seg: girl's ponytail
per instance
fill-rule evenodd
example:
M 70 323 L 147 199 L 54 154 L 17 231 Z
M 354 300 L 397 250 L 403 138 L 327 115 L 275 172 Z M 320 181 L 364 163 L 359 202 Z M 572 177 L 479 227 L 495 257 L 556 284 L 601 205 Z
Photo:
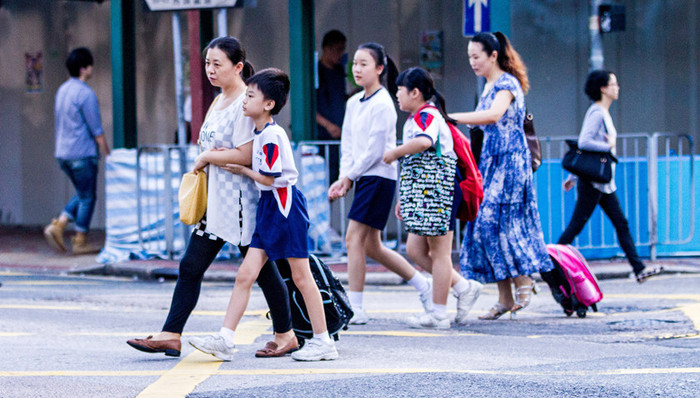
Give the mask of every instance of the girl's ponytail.
M 457 120 L 453 119 L 448 116 L 445 110 L 446 109 L 444 97 L 435 89 L 433 89 L 433 96 L 435 99 L 435 103 L 436 107 L 445 120 L 445 121 L 454 125 L 457 125 Z
M 380 76 L 380 82 L 386 87 L 390 94 L 394 100 L 398 88 L 395 83 L 396 78 L 399 73 L 396 65 L 391 57 L 388 56 L 384 48 L 381 44 L 374 42 L 370 42 L 359 45 L 358 50 L 368 50 L 374 59 L 377 66 L 385 66 Z
M 449 117 L 445 111 L 445 101 L 443 96 L 435 89 L 433 79 L 429 72 L 422 68 L 418 67 L 413 67 L 401 72 L 395 81 L 395 85 L 405 87 L 410 91 L 417 88 L 421 94 L 424 101 L 430 101 L 431 99 L 435 99 L 434 103 L 439 112 L 448 123 L 456 124 L 455 120 Z

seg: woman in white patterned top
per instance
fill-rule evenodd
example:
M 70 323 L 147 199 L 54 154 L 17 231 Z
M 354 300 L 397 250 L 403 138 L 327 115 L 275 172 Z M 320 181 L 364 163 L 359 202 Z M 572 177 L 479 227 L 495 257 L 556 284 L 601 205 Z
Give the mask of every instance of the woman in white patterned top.
M 195 161 L 194 171 L 198 172 L 205 171 L 208 177 L 208 195 L 206 215 L 196 226 L 191 236 L 185 253 L 180 263 L 179 274 L 168 316 L 161 332 L 145 339 L 133 339 L 126 342 L 131 346 L 144 352 L 162 352 L 171 356 L 179 356 L 181 345 L 180 337 L 189 316 L 197 303 L 204 273 L 226 242 L 237 245 L 245 255 L 254 230 L 259 191 L 250 178 L 231 173 L 221 168 L 232 163 L 250 166 L 252 159 L 253 133 L 254 124 L 251 119 L 243 115 L 242 104 L 246 90 L 245 80 L 253 74 L 253 68 L 245 59 L 245 51 L 237 39 L 228 36 L 215 39 L 205 48 L 205 59 L 207 76 L 213 86 L 221 88 L 222 93 L 216 98 L 200 131 L 199 143 L 202 151 Z M 258 281 L 271 310 L 275 339 L 255 354 L 259 357 L 280 356 L 276 347 L 297 346 L 296 338 L 292 330 L 287 288 L 275 264 L 268 261 L 261 270 Z

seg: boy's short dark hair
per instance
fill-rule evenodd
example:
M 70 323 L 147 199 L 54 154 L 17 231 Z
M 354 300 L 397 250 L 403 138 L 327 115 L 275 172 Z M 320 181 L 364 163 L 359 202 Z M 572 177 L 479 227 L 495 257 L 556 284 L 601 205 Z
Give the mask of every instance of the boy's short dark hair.
M 246 85 L 256 85 L 259 91 L 261 91 L 265 99 L 272 100 L 276 103 L 271 111 L 270 110 L 271 115 L 276 115 L 284 106 L 286 102 L 290 87 L 290 81 L 287 74 L 285 74 L 282 70 L 275 68 L 267 68 L 258 72 L 246 80 Z
M 89 66 L 93 65 L 93 58 L 91 53 L 88 49 L 84 47 L 80 47 L 75 49 L 71 51 L 67 58 L 66 62 L 66 66 L 69 72 L 70 76 L 75 77 L 80 77 L 80 68 L 86 68 Z
M 322 40 L 322 48 L 333 45 L 339 43 L 346 43 L 347 41 L 346 36 L 340 31 L 335 29 L 327 32 L 324 36 Z

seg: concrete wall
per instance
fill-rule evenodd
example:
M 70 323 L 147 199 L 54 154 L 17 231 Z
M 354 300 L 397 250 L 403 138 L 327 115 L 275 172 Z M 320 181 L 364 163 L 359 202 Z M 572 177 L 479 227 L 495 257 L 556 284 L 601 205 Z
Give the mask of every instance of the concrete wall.
M 68 77 L 63 62 L 71 48 L 87 45 L 96 57 L 95 76 L 89 82 L 99 97 L 105 131 L 111 144 L 112 122 L 109 2 L 97 3 L 60 0 L 2 0 L 0 13 L 0 160 L 4 173 L 0 173 L 0 223 L 41 225 L 57 214 L 74 191 L 53 160 L 53 99 L 58 86 Z M 627 8 L 627 30 L 603 36 L 606 67 L 617 73 L 621 86 L 621 96 L 611 110 L 619 132 L 658 131 L 690 132 L 698 140 L 700 86 L 698 82 L 698 23 L 700 3 L 694 0 L 617 0 Z M 535 125 L 540 136 L 577 134 L 588 102 L 581 90 L 588 68 L 588 1 L 531 0 L 510 2 L 511 19 L 510 38 L 528 66 L 532 88 L 526 102 L 536 117 Z M 449 111 L 471 110 L 475 107 L 476 79 L 466 59 L 467 39 L 462 36 L 462 0 L 317 0 L 315 5 L 317 50 L 324 32 L 335 27 L 349 38 L 348 51 L 350 60 L 358 45 L 369 40 L 383 43 L 401 69 L 419 64 L 419 34 L 425 29 L 444 31 L 444 76 L 436 82 L 445 96 Z M 142 0 L 136 0 L 138 145 L 173 143 L 176 128 L 171 13 L 150 13 Z M 288 2 L 279 0 L 257 0 L 257 7 L 228 10 L 228 32 L 242 40 L 256 69 L 273 66 L 289 70 Z M 43 92 L 26 94 L 24 83 L 24 52 L 43 52 Z M 93 222 L 96 227 L 104 226 L 104 204 L 100 199 Z M 285 107 L 277 119 L 281 125 L 289 127 L 289 107 Z M 183 37 L 187 38 L 186 19 L 183 13 Z

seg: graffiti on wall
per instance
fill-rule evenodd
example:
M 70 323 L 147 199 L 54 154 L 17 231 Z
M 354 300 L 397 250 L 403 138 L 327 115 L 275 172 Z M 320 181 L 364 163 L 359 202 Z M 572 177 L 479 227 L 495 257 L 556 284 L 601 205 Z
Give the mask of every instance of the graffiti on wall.
M 41 51 L 39 51 L 33 54 L 29 53 L 25 53 L 25 64 L 26 66 L 25 83 L 27 93 L 34 93 L 41 92 L 43 88 L 43 55 Z

